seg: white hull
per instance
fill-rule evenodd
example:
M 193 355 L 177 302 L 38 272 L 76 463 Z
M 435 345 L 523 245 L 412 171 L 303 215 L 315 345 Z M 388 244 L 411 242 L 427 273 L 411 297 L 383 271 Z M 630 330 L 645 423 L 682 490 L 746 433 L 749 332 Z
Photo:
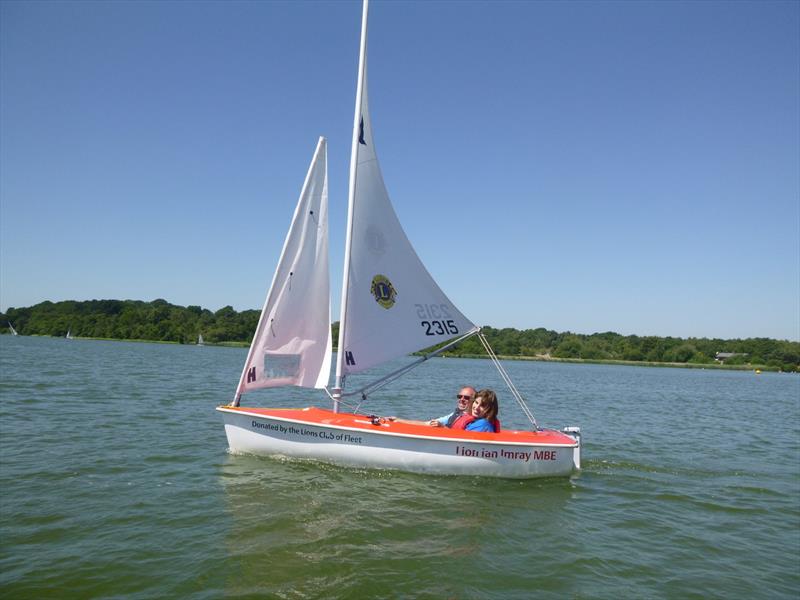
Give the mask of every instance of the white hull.
M 230 450 L 233 454 L 250 454 L 315 460 L 349 467 L 387 469 L 429 474 L 486 476 L 508 478 L 526 478 L 568 476 L 579 466 L 580 444 L 529 444 L 514 442 L 442 438 L 431 435 L 411 435 L 386 432 L 377 427 L 372 431 L 359 428 L 315 424 L 294 419 L 286 419 L 218 407 L 223 417 Z

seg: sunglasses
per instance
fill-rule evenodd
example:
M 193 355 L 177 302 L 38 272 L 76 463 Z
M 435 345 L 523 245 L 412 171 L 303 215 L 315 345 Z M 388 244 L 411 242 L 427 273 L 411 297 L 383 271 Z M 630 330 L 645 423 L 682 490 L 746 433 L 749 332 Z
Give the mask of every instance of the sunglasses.
M 456 398 L 460 400 L 462 399 L 467 400 L 471 400 L 473 397 L 474 396 L 457 394 L 456 397 Z

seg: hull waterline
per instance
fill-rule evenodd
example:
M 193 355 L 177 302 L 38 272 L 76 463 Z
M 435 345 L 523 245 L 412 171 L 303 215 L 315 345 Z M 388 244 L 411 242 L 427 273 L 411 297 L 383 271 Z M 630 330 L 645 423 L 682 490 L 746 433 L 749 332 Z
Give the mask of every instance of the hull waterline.
M 537 432 L 505 431 L 498 434 L 460 431 L 394 422 L 380 422 L 365 415 L 338 413 L 317 408 L 295 409 L 270 409 L 221 406 L 216 409 L 222 414 L 231 453 L 296 458 L 320 461 L 349 467 L 386 469 L 429 474 L 487 476 L 509 478 L 527 478 L 568 476 L 580 467 L 580 441 L 578 432 L 571 435 L 547 430 Z

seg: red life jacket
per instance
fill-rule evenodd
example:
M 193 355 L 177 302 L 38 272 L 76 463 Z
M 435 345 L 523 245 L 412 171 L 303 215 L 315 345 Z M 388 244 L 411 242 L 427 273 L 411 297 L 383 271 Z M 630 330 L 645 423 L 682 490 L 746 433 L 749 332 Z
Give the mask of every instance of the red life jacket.
M 446 427 L 451 428 L 453 424 L 461 415 L 465 414 L 465 411 L 459 410 L 457 406 L 454 411 L 450 416 L 445 424 Z
M 477 419 L 471 415 L 467 414 L 464 414 L 454 421 L 450 428 L 457 429 L 466 430 L 466 427 Z M 494 432 L 499 433 L 501 428 L 499 419 L 495 419 L 490 421 L 494 427 Z
M 476 420 L 472 415 L 467 413 L 463 414 L 454 421 L 451 426 L 451 429 L 456 429 L 465 430 L 467 426 L 472 422 Z

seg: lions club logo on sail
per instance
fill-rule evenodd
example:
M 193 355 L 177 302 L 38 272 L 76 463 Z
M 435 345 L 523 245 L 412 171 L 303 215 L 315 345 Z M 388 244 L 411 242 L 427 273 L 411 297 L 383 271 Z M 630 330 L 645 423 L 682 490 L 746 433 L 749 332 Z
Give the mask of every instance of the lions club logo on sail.
M 371 293 L 379 305 L 386 309 L 391 308 L 395 303 L 395 299 L 397 293 L 390 280 L 385 276 L 380 274 L 373 277 L 371 285 Z

